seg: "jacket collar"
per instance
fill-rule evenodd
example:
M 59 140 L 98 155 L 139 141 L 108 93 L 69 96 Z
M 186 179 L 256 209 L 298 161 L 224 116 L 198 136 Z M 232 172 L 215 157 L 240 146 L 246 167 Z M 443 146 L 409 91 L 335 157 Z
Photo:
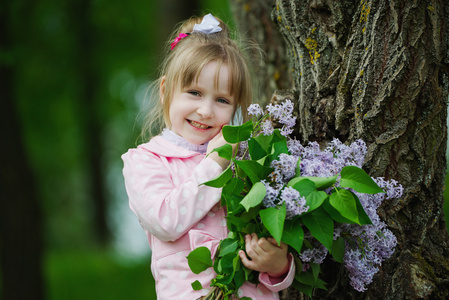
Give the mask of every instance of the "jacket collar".
M 147 143 L 140 145 L 139 147 L 143 148 L 160 156 L 167 157 L 187 158 L 199 155 L 204 155 L 204 154 L 191 150 L 181 147 L 159 135 L 159 136 L 154 137 Z

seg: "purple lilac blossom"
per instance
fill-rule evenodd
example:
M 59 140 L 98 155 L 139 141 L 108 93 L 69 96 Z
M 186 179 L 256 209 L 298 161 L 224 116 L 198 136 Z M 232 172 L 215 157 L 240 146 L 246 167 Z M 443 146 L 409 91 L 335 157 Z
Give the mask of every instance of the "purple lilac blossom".
M 301 215 L 303 213 L 308 211 L 309 207 L 310 206 L 306 206 L 306 201 L 305 197 L 302 197 L 299 192 L 295 189 L 291 187 L 285 187 L 281 192 L 281 197 L 280 195 L 281 203 L 286 203 L 286 209 L 287 213 L 286 218 L 288 219 L 292 219 L 293 217 Z
M 291 154 L 292 155 L 300 157 L 302 152 L 304 151 L 304 147 L 298 140 L 294 139 L 288 139 L 287 141 L 287 145 L 288 149 Z
M 235 158 L 238 160 L 250 160 L 250 157 L 248 149 L 248 141 L 242 141 L 241 143 L 240 141 L 238 148 Z
M 263 111 L 259 104 L 255 103 L 250 105 L 247 110 L 249 115 L 258 116 L 263 115 Z
M 296 122 L 296 118 L 292 116 L 293 111 L 294 107 L 292 101 L 288 99 L 280 104 L 270 104 L 266 107 L 269 115 L 274 119 L 276 119 L 279 123 L 284 125 L 280 132 L 282 135 L 287 136 L 293 132 L 293 128 Z
M 393 233 L 388 229 L 386 224 L 380 219 L 377 213 L 377 209 L 385 198 L 398 198 L 402 197 L 403 187 L 394 180 L 387 181 L 383 178 L 379 178 L 374 179 L 379 186 L 386 192 L 372 195 L 354 192 L 358 197 L 367 214 L 370 218 L 373 224 L 360 226 L 356 224 L 349 225 L 349 224 L 344 225 L 346 231 L 351 233 L 351 237 L 346 240 L 346 249 L 344 259 L 344 263 L 350 274 L 351 284 L 356 290 L 361 291 L 366 290 L 365 286 L 371 283 L 373 276 L 377 271 L 383 260 L 389 258 L 394 252 L 397 244 L 397 240 Z
M 280 134 L 284 136 L 289 136 L 292 132 L 293 134 L 293 127 L 291 127 L 283 126 L 280 131 Z
M 248 141 L 243 141 L 239 143 L 238 149 L 236 154 L 235 159 L 240 161 L 245 160 L 249 160 L 251 159 L 249 154 L 248 147 Z M 230 166 L 233 172 L 235 172 L 235 164 L 232 160 Z
M 265 207 L 277 207 L 278 205 L 278 196 L 283 186 L 284 185 L 278 185 L 274 187 L 272 186 L 264 180 L 260 181 L 263 183 L 266 189 L 266 194 L 263 200 L 263 203 Z
M 388 181 L 380 177 L 373 180 L 386 192 L 372 195 L 354 192 L 358 197 L 367 214 L 370 218 L 373 225 L 342 224 L 335 228 L 334 239 L 338 238 L 342 232 L 349 233 L 351 237 L 346 237 L 346 248 L 344 258 L 344 263 L 349 272 L 351 284 L 357 291 L 364 291 L 373 278 L 382 262 L 393 254 L 398 240 L 377 214 L 377 210 L 384 199 L 400 198 L 404 188 L 394 180 Z M 339 173 L 344 166 L 353 165 L 362 167 L 367 150 L 365 143 L 360 140 L 356 141 L 349 146 L 345 145 L 335 138 L 324 150 L 320 150 L 319 144 L 314 142 L 305 147 L 295 140 L 288 141 L 289 152 L 293 155 L 301 157 L 300 169 L 303 176 L 314 176 L 323 177 L 332 176 Z M 317 252 L 316 248 L 303 251 L 300 256 L 303 261 L 310 261 L 312 256 Z
M 301 252 L 300 257 L 300 259 L 304 262 L 310 262 L 314 263 L 321 264 L 327 256 L 328 252 L 327 248 L 320 244 L 320 246 L 311 249 L 307 249 Z
M 337 139 L 333 139 L 329 144 L 325 150 L 329 152 L 336 156 L 338 160 L 342 161 L 344 165 L 342 166 L 353 165 L 357 166 L 362 167 L 365 157 L 367 150 L 366 144 L 361 140 L 357 140 L 349 146 L 345 145 L 341 141 Z
M 338 139 L 334 139 L 324 150 L 321 150 L 318 143 L 314 142 L 310 142 L 308 146 L 304 147 L 300 145 L 298 141 L 294 140 L 289 141 L 287 145 L 290 153 L 293 155 L 301 157 L 301 174 L 304 176 L 310 176 L 325 177 L 332 176 L 340 172 L 343 167 L 353 165 L 360 167 L 362 166 L 367 149 L 365 143 L 359 139 L 348 146 L 342 143 Z
M 362 167 L 367 150 L 366 144 L 360 139 L 347 146 L 337 139 L 332 140 L 325 149 L 321 150 L 319 144 L 311 141 L 305 148 L 298 140 L 287 138 L 287 144 L 290 155 L 280 156 L 279 161 L 273 161 L 271 166 L 275 170 L 270 176 L 271 182 L 262 181 L 266 188 L 267 192 L 263 202 L 266 207 L 276 207 L 285 202 L 289 218 L 307 211 L 305 199 L 294 189 L 289 187 L 285 188 L 285 184 L 295 175 L 296 163 L 301 157 L 300 170 L 302 176 L 328 177 L 339 173 L 343 167 L 351 165 Z M 377 214 L 377 209 L 385 199 L 401 198 L 404 189 L 396 180 L 386 180 L 382 177 L 373 179 L 386 192 L 372 195 L 358 193 L 354 191 L 372 222 L 372 225 L 343 224 L 336 224 L 334 231 L 334 240 L 341 236 L 345 237 L 345 245 L 344 264 L 348 271 L 352 286 L 359 291 L 365 291 L 367 285 L 371 283 L 373 277 L 378 271 L 382 261 L 388 258 L 394 253 L 397 242 L 396 238 Z M 293 107 L 292 102 L 288 100 L 282 104 L 268 105 L 267 110 L 272 119 L 277 119 L 279 123 L 284 124 L 281 133 L 286 136 L 291 133 L 296 119 L 292 117 Z M 305 250 L 300 255 L 306 270 L 309 262 L 321 264 L 324 260 L 328 253 L 327 249 L 321 244 Z M 261 123 L 263 135 L 269 135 L 273 133 L 273 128 L 270 119 Z M 250 114 L 258 114 L 260 108 L 255 105 L 251 109 Z M 330 192 L 331 188 L 325 191 Z
M 361 249 L 354 249 L 356 250 L 346 248 L 345 253 L 344 259 L 346 268 L 349 272 L 350 283 L 353 288 L 360 292 L 366 291 L 366 285 L 372 282 L 373 276 L 377 273 L 379 269 L 367 260 L 360 259 L 363 255 Z
M 279 154 L 279 160 L 273 160 L 271 163 L 271 167 L 275 169 L 269 176 L 272 181 L 273 182 L 281 184 L 286 183 L 295 176 L 296 167 L 299 157 L 283 153 Z
M 273 134 L 274 130 L 272 123 L 270 120 L 266 120 L 261 123 L 262 134 L 266 136 Z

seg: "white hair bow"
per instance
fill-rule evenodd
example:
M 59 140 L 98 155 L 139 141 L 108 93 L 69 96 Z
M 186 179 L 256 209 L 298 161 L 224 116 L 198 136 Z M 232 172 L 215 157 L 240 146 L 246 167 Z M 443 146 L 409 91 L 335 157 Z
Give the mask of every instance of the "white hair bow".
M 209 14 L 204 16 L 202 21 L 201 24 L 195 24 L 193 28 L 193 32 L 200 32 L 208 34 L 210 34 L 222 31 L 222 28 L 218 25 L 220 24 L 218 20 L 213 17 L 212 14 Z

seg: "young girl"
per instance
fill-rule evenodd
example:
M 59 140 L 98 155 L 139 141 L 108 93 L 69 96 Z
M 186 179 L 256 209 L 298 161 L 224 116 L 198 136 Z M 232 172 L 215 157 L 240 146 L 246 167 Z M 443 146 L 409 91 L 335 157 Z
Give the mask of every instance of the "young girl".
M 215 178 L 230 164 L 211 150 L 225 144 L 221 131 L 223 126 L 230 123 L 239 108 L 244 115 L 251 99 L 251 86 L 249 70 L 243 54 L 235 42 L 230 38 L 227 26 L 209 14 L 201 18 L 193 18 L 185 22 L 175 34 L 171 48 L 161 70 L 161 76 L 158 82 L 160 111 L 166 127 L 160 135 L 154 137 L 148 142 L 123 154 L 125 183 L 131 208 L 138 218 L 147 235 L 152 252 L 151 269 L 156 282 L 157 299 L 196 299 L 207 293 L 214 275 L 213 267 L 197 275 L 191 272 L 186 257 L 195 248 L 205 246 L 209 248 L 214 258 L 219 241 L 227 237 L 226 210 L 220 206 L 221 189 L 206 186 L 201 184 Z M 293 281 L 295 266 L 285 244 L 278 246 L 273 239 L 259 238 L 254 234 L 246 236 L 246 253 L 242 251 L 240 255 L 243 265 L 250 269 L 259 271 L 259 286 L 246 282 L 238 291 L 238 295 L 258 299 L 278 299 L 278 291 L 287 288 Z M 205 289 L 195 292 L 190 284 L 198 279 Z

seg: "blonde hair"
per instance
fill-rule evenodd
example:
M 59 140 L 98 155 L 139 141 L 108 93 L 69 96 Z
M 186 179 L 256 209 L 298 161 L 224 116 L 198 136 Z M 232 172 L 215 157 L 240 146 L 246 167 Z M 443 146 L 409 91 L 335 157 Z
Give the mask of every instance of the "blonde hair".
M 235 100 L 234 115 L 240 109 L 243 121 L 248 120 L 247 109 L 252 101 L 252 84 L 249 60 L 235 40 L 231 38 L 228 26 L 219 19 L 221 32 L 210 34 L 198 32 L 192 32 L 194 25 L 201 23 L 203 17 L 193 17 L 180 25 L 170 38 L 166 46 L 168 53 L 161 66 L 159 79 L 152 84 L 152 108 L 146 116 L 144 125 L 142 129 L 142 138 L 146 139 L 159 133 L 166 126 L 170 126 L 169 111 L 175 89 L 188 87 L 197 80 L 204 66 L 212 62 L 217 62 L 217 69 L 215 77 L 215 84 L 218 84 L 218 74 L 222 65 L 226 65 L 229 70 L 229 89 Z M 174 49 L 169 51 L 170 45 L 181 32 L 190 34 L 178 42 Z M 160 86 L 163 79 L 165 80 L 165 88 L 161 96 Z

